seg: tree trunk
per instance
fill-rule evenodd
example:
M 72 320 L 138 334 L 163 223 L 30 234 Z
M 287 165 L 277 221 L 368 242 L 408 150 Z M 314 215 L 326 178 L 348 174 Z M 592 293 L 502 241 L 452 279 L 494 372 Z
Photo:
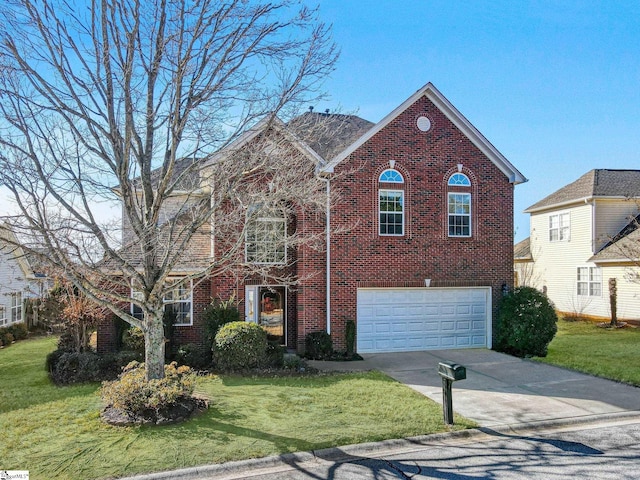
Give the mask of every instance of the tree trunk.
M 164 331 L 162 320 L 162 315 L 157 313 L 150 318 L 145 318 L 145 328 L 144 332 L 145 340 L 145 358 L 146 374 L 147 380 L 160 379 L 164 377 L 165 344 Z
M 608 282 L 609 286 L 611 317 L 610 326 L 614 327 L 617 326 L 617 282 L 616 278 L 610 278 Z

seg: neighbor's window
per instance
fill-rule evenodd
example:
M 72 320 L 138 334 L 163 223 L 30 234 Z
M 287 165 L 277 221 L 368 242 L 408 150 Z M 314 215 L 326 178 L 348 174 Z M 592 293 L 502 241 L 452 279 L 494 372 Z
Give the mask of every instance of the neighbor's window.
M 248 215 L 246 233 L 245 251 L 246 261 L 250 263 L 265 264 L 282 264 L 286 263 L 286 219 L 285 212 L 276 210 L 266 211 L 257 206 L 250 209 Z
M 602 280 L 601 269 L 597 267 L 577 267 L 577 295 L 582 296 L 602 296 Z
M 379 235 L 401 236 L 404 235 L 404 191 L 392 190 L 379 190 Z
M 0 325 L 4 325 L 7 323 L 5 306 L 4 305 L 0 305 Z
M 11 293 L 11 323 L 22 321 L 22 292 Z
M 570 213 L 562 213 L 562 214 L 549 215 L 549 239 L 551 242 L 562 241 L 569 241 L 570 233 Z
M 471 193 L 448 193 L 448 235 L 451 237 L 471 237 Z

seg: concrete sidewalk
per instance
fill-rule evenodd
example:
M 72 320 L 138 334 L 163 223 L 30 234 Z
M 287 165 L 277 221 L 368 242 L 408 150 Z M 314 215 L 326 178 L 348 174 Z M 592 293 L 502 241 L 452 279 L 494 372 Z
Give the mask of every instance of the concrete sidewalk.
M 475 421 L 483 427 L 512 426 L 541 422 L 560 421 L 587 421 L 593 416 L 633 411 L 640 413 L 640 388 L 630 386 L 553 366 L 514 357 L 485 349 L 462 349 L 454 350 L 376 354 L 364 354 L 364 361 L 348 362 L 309 362 L 312 367 L 328 371 L 344 371 L 379 370 L 441 404 L 442 400 L 442 381 L 437 372 L 438 362 L 450 361 L 466 366 L 468 379 L 453 383 L 453 407 L 455 412 Z

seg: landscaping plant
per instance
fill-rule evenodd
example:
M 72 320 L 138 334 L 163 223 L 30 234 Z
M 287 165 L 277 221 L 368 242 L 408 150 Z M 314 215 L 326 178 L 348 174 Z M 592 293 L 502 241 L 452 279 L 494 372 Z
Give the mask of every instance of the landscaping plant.
M 496 349 L 500 351 L 520 357 L 537 356 L 543 357 L 547 355 L 547 348 L 557 331 L 557 316 L 554 306 L 545 294 L 531 287 L 523 286 L 514 289 L 502 298 L 499 304 L 498 323 L 496 338 Z
M 215 366 L 222 370 L 240 370 L 263 367 L 267 365 L 267 352 L 268 346 L 267 333 L 258 324 L 247 322 L 232 322 L 221 327 L 215 337 L 213 348 L 213 355 Z
M 333 354 L 333 346 L 331 336 L 325 331 L 318 331 L 316 332 L 312 332 L 306 335 L 305 340 L 305 356 L 310 359 L 317 360 L 322 360 L 329 359 Z

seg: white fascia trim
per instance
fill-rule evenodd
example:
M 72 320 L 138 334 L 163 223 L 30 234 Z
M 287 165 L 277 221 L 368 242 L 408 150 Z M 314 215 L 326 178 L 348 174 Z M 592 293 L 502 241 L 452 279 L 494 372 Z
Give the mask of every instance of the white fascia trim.
M 572 206 L 578 206 L 589 203 L 595 198 L 592 196 L 588 196 L 569 200 L 553 204 L 535 208 L 528 208 L 523 211 L 523 213 L 538 213 L 546 211 L 562 209 Z
M 529 180 L 511 164 L 443 95 L 442 95 L 430 81 L 390 113 L 352 144 L 336 156 L 324 167 L 324 171 L 332 173 L 335 167 L 403 112 L 424 95 L 435 104 L 437 108 L 479 148 L 509 179 L 510 183 L 517 184 L 526 182 Z

